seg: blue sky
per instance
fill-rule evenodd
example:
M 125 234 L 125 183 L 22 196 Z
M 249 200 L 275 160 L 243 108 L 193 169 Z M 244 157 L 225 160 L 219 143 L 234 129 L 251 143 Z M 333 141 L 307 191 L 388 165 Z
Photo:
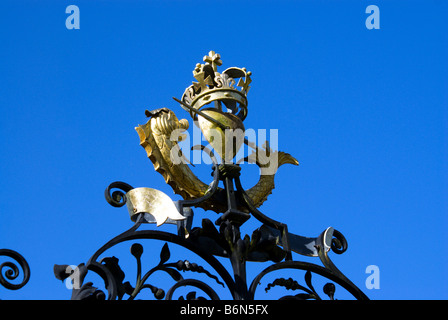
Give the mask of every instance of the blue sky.
M 279 149 L 296 156 L 301 166 L 281 166 L 276 177 L 276 188 L 261 209 L 268 216 L 288 224 L 289 232 L 314 238 L 331 225 L 348 239 L 348 252 L 331 257 L 340 270 L 373 299 L 447 299 L 447 221 L 448 47 L 446 23 L 447 3 L 443 1 L 208 1 L 7 1 L 0 3 L 0 180 L 2 184 L 2 200 L 0 204 L 0 247 L 16 250 L 26 258 L 31 268 L 31 280 L 20 291 L 10 291 L 0 287 L 0 299 L 70 299 L 71 292 L 53 276 L 53 264 L 78 264 L 86 261 L 105 242 L 132 226 L 126 208 L 112 208 L 104 199 L 104 189 L 113 181 L 122 180 L 134 186 L 156 188 L 177 199 L 147 158 L 133 127 L 147 122 L 144 110 L 169 107 L 178 117 L 191 119 L 170 97 L 181 97 L 185 88 L 191 84 L 193 68 L 211 49 L 221 54 L 224 69 L 232 66 L 245 67 L 253 73 L 245 128 L 279 130 Z M 80 8 L 80 30 L 67 30 L 65 8 L 72 3 Z M 380 10 L 380 30 L 368 30 L 365 25 L 367 5 L 376 4 Z M 380 269 L 380 289 L 365 288 L 366 268 L 374 264 Z M 243 186 L 250 186 L 257 180 L 257 168 L 245 164 L 242 174 Z M 118 258 L 128 265 L 130 283 L 135 267 L 128 251 L 131 243 L 126 243 Z M 143 243 L 147 257 L 158 256 L 162 243 Z M 216 213 L 198 213 L 194 225 L 199 226 L 201 217 L 216 220 Z M 209 166 L 196 166 L 200 176 L 209 179 Z M 250 265 L 249 282 L 256 274 L 256 266 Z M 258 224 L 252 218 L 246 234 Z M 163 230 L 175 232 L 174 226 L 161 226 Z M 319 261 L 295 255 L 295 260 Z M 186 255 L 176 256 L 173 260 L 191 258 Z M 296 280 L 303 283 L 303 275 L 298 274 Z

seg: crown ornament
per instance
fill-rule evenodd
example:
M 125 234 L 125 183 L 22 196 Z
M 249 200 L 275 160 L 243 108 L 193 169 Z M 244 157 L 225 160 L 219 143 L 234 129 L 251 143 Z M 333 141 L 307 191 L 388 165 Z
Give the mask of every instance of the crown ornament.
M 197 82 L 193 82 L 185 91 L 182 97 L 182 101 L 198 111 L 213 102 L 215 104 L 213 108 L 236 115 L 243 121 L 247 115 L 247 94 L 250 88 L 251 78 L 251 72 L 243 68 L 232 67 L 227 69 L 221 73 L 217 72 L 217 67 L 222 65 L 222 61 L 220 55 L 211 50 L 208 55 L 203 57 L 204 64 L 198 63 L 193 71 L 193 75 Z M 193 119 L 196 119 L 197 115 L 193 110 L 189 110 L 185 106 L 181 104 L 182 108 L 189 112 Z

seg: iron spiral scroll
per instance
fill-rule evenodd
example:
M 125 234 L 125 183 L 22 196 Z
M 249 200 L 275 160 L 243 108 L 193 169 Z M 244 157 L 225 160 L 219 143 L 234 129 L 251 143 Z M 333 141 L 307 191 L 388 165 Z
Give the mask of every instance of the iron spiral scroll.
M 0 284 L 7 289 L 12 290 L 16 290 L 20 289 L 25 286 L 28 282 L 30 278 L 30 268 L 28 263 L 24 257 L 16 251 L 9 249 L 0 249 L 0 257 L 7 257 L 15 261 L 7 261 L 0 264 Z M 20 283 L 14 283 L 14 282 L 23 272 L 23 277 Z
M 218 165 L 214 160 L 213 173 L 213 181 L 210 185 L 210 190 L 203 198 L 177 201 L 178 212 L 187 212 L 199 202 L 209 200 L 224 201 L 229 209 L 214 222 L 208 219 L 202 219 L 201 226 L 191 228 L 193 215 L 189 215 L 187 219 L 177 222 L 178 234 L 157 230 L 139 230 L 145 221 L 143 213 L 138 215 L 133 226 L 128 230 L 110 240 L 94 253 L 88 261 L 79 265 L 74 269 L 67 265 L 54 265 L 54 272 L 57 279 L 62 280 L 71 279 L 74 284 L 72 292 L 72 299 L 126 299 L 131 300 L 140 298 L 142 291 L 150 291 L 155 299 L 172 300 L 180 287 L 193 287 L 192 291 L 177 298 L 191 300 L 207 298 L 196 294 L 198 289 L 209 299 L 219 300 L 220 296 L 213 287 L 225 288 L 234 300 L 253 300 L 262 280 L 269 274 L 282 270 L 300 270 L 306 272 L 303 281 L 298 281 L 291 278 L 278 278 L 264 287 L 267 294 L 275 286 L 295 291 L 296 295 L 285 295 L 280 299 L 320 300 L 326 297 L 331 300 L 335 299 L 336 284 L 350 293 L 354 299 L 367 300 L 367 296 L 336 267 L 329 257 L 329 252 L 342 255 L 347 249 L 347 241 L 340 232 L 330 227 L 315 238 L 307 238 L 289 233 L 286 224 L 270 219 L 253 206 L 244 191 L 239 180 L 239 165 Z M 137 277 L 134 283 L 125 280 L 125 275 L 116 257 L 98 258 L 115 245 L 131 241 L 130 251 L 136 262 L 137 268 Z M 159 262 L 144 273 L 141 257 L 145 254 L 143 246 L 136 240 L 157 240 L 165 242 L 159 255 Z M 125 182 L 113 182 L 105 191 L 106 200 L 114 207 L 120 207 L 126 205 L 126 193 L 134 188 Z M 206 268 L 188 260 L 171 261 L 170 244 L 178 245 L 194 253 L 208 264 Z M 255 276 L 251 282 L 247 282 L 246 262 L 266 262 L 267 260 L 274 263 Z M 165 273 L 175 282 L 169 289 L 160 288 L 150 283 L 156 272 Z M 263 224 L 250 235 L 241 236 L 240 227 L 251 215 Z M 93 282 L 84 282 L 89 270 L 102 277 L 107 293 L 93 286 Z M 318 257 L 322 265 L 294 260 L 291 252 L 307 256 Z M 323 294 L 317 291 L 313 284 L 313 274 L 330 281 L 322 287 Z M 227 258 L 232 266 L 233 276 L 218 258 Z M 185 277 L 200 274 L 208 281 Z M 218 189 L 217 185 L 220 180 L 224 182 L 225 189 Z

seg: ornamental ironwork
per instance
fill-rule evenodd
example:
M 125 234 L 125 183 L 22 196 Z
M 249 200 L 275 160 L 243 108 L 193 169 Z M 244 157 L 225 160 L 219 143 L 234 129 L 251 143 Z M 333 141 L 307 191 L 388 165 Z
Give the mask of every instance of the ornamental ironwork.
M 282 270 L 303 270 L 304 279 L 278 278 L 265 286 L 265 292 L 269 293 L 273 287 L 282 287 L 296 294 L 283 296 L 284 299 L 336 299 L 336 285 L 346 289 L 356 300 L 369 298 L 337 268 L 330 258 L 329 253 L 341 254 L 347 250 L 347 241 L 339 231 L 329 227 L 316 237 L 306 237 L 290 233 L 287 224 L 272 219 L 258 209 L 265 201 L 274 188 L 274 178 L 279 167 L 285 164 L 299 165 L 298 161 L 290 154 L 272 149 L 268 142 L 259 147 L 245 136 L 244 120 L 248 114 L 248 96 L 252 73 L 243 68 L 231 67 L 222 72 L 217 71 L 222 62 L 220 55 L 212 51 L 193 70 L 194 81 L 185 91 L 180 99 L 174 98 L 190 115 L 208 142 L 211 148 L 200 145 L 191 148 L 205 153 L 210 158 L 212 178 L 210 183 L 201 181 L 193 172 L 189 161 L 183 154 L 179 144 L 185 137 L 185 132 L 189 127 L 189 120 L 177 118 L 173 111 L 165 108 L 144 112 L 149 119 L 146 124 L 136 127 L 140 141 L 155 169 L 183 200 L 174 201 L 166 194 L 156 189 L 144 187 L 135 188 L 121 181 L 111 183 L 105 190 L 105 197 L 108 203 L 115 207 L 127 207 L 133 226 L 110 240 L 95 252 L 86 263 L 82 263 L 75 267 L 68 265 L 54 265 L 56 279 L 63 280 L 69 279 L 73 282 L 72 299 L 137 299 L 144 288 L 150 290 L 155 299 L 174 300 L 176 291 L 183 286 L 196 288 L 178 299 L 201 299 L 206 297 L 196 295 L 198 289 L 210 299 L 221 299 L 214 286 L 223 287 L 234 300 L 253 300 L 262 280 L 269 274 Z M 130 251 L 136 262 L 137 276 L 135 282 L 126 281 L 126 276 L 116 256 L 103 257 L 111 248 L 126 242 L 131 242 Z M 157 264 L 150 268 L 143 264 L 142 257 L 146 252 L 141 244 L 142 240 L 156 240 L 164 242 Z M 249 189 L 244 189 L 240 181 L 243 161 L 254 163 L 261 169 L 258 182 Z M 199 256 L 208 265 L 204 266 L 188 260 L 171 260 L 170 245 L 178 245 Z M 201 220 L 199 226 L 193 226 L 194 207 L 219 214 L 216 220 L 205 218 Z M 159 288 L 151 283 L 156 272 L 165 272 L 174 283 L 168 288 Z M 249 280 L 247 272 L 247 263 L 269 262 L 273 263 Z M 241 236 L 241 226 L 252 217 L 258 221 L 258 227 L 249 235 Z M 90 282 L 85 282 L 88 272 L 98 274 L 104 282 L 104 291 Z M 254 150 L 250 155 L 238 160 L 234 159 L 243 144 Z M 329 281 L 319 290 L 315 289 L 313 275 L 317 275 Z M 319 259 L 322 265 L 298 260 L 296 254 Z M 177 234 L 159 229 L 164 223 L 177 225 Z M 230 262 L 231 271 L 224 266 L 222 259 Z M 195 279 L 199 273 L 211 281 Z M 156 228 L 146 229 L 143 225 L 156 224 Z
M 0 284 L 5 288 L 11 290 L 16 290 L 20 289 L 25 286 L 28 282 L 30 278 L 30 268 L 28 263 L 22 255 L 16 251 L 9 249 L 0 249 L 0 256 L 7 260 L 0 265 Z M 19 283 L 17 280 L 22 273 L 23 273 L 21 281 Z

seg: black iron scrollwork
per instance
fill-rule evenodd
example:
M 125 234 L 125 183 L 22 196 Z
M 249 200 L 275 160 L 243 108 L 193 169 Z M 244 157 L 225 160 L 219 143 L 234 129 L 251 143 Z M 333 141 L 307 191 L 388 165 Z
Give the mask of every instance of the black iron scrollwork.
M 322 300 L 319 294 L 315 290 L 311 280 L 313 274 L 308 270 L 305 274 L 304 278 L 307 285 L 307 287 L 300 285 L 297 281 L 290 278 L 286 279 L 282 278 L 275 279 L 273 283 L 269 283 L 265 290 L 267 293 L 273 286 L 282 286 L 289 290 L 299 290 L 304 291 L 293 296 L 292 295 L 284 296 L 281 300 L 307 300 L 309 299 Z M 323 288 L 323 292 L 328 295 L 331 300 L 334 300 L 335 286 L 333 283 L 330 282 L 325 284 Z
M 105 197 L 107 202 L 111 205 L 115 207 L 121 207 L 125 205 L 126 203 L 126 199 L 125 194 L 129 191 L 133 189 L 133 187 L 126 183 L 124 182 L 118 181 L 112 183 L 106 188 L 105 193 Z M 118 189 L 120 190 L 116 190 L 111 193 L 112 189 Z
M 143 246 L 135 242 L 131 247 L 131 254 L 135 257 L 137 264 L 137 279 L 133 287 L 129 281 L 123 283 L 125 275 L 119 266 L 117 257 L 106 258 L 96 261 L 101 254 L 115 245 L 122 242 L 137 239 L 149 239 L 162 240 L 183 245 L 199 255 L 209 263 L 217 271 L 228 286 L 232 287 L 232 280 L 226 269 L 212 256 L 208 256 L 198 247 L 181 237 L 165 232 L 150 230 L 137 231 L 143 220 L 141 215 L 133 227 L 110 241 L 96 252 L 85 265 L 81 263 L 76 270 L 71 270 L 68 265 L 55 265 L 54 272 L 57 279 L 64 280 L 70 277 L 73 283 L 78 283 L 77 288 L 73 287 L 72 299 L 104 299 L 105 295 L 92 286 L 92 282 L 83 283 L 88 270 L 92 270 L 103 278 L 108 293 L 106 299 L 122 299 L 126 293 L 131 301 L 145 288 L 150 289 L 156 299 L 171 299 L 174 292 L 177 288 L 184 286 L 193 286 L 201 289 L 214 299 L 218 296 L 208 285 L 198 280 L 184 279 L 180 272 L 192 272 L 204 274 L 223 287 L 225 286 L 217 277 L 198 264 L 185 260 L 179 260 L 175 262 L 168 262 L 171 255 L 167 243 L 163 247 L 160 254 L 160 262 L 142 276 L 142 268 L 141 257 L 143 253 Z M 177 283 L 165 294 L 164 290 L 147 283 L 149 277 L 157 271 L 166 272 Z
M 10 290 L 17 290 L 21 288 L 26 285 L 30 278 L 30 268 L 28 263 L 22 255 L 17 252 L 13 250 L 7 249 L 0 249 L 0 256 L 6 256 L 15 260 L 15 262 L 7 261 L 0 265 L 0 284 L 6 288 Z M 20 274 L 20 267 L 23 273 L 23 278 L 20 283 L 16 283 L 10 282 L 18 278 Z
M 216 201 L 228 208 L 224 212 L 214 223 L 208 219 L 203 219 L 200 227 L 191 228 L 193 216 L 189 214 L 187 222 L 178 222 L 178 234 L 155 230 L 138 230 L 144 221 L 144 213 L 138 214 L 134 225 L 128 230 L 112 239 L 94 253 L 87 263 L 79 265 L 75 271 L 68 269 L 66 265 L 56 265 L 54 270 L 57 278 L 63 280 L 70 277 L 79 285 L 73 288 L 72 299 L 122 299 L 127 295 L 130 300 L 135 299 L 144 288 L 150 290 L 155 299 L 173 299 L 174 293 L 181 287 L 193 287 L 199 289 L 211 299 L 219 299 L 218 294 L 210 285 L 200 280 L 184 278 L 180 272 L 203 273 L 214 283 L 225 287 L 235 300 L 252 300 L 262 279 L 271 272 L 288 269 L 305 271 L 305 285 L 291 278 L 277 278 L 266 286 L 266 292 L 276 285 L 288 290 L 301 291 L 297 294 L 284 296 L 283 299 L 313 299 L 320 300 L 323 296 L 316 291 L 312 283 L 312 275 L 316 274 L 330 281 L 323 286 L 323 294 L 334 300 L 336 285 L 342 286 L 356 299 L 369 299 L 366 295 L 347 278 L 334 264 L 329 257 L 329 251 L 339 254 L 345 253 L 348 246 L 345 237 L 338 231 L 330 227 L 315 238 L 302 237 L 288 232 L 287 225 L 269 218 L 258 210 L 251 202 L 241 185 L 239 178 L 240 169 L 238 165 L 218 165 L 213 153 L 205 147 L 195 147 L 208 153 L 213 162 L 213 180 L 207 193 L 202 198 L 178 201 L 176 206 L 180 214 L 185 213 L 184 208 L 194 207 L 205 201 Z M 131 253 L 137 261 L 137 278 L 133 284 L 128 281 L 124 282 L 125 276 L 116 257 L 109 257 L 97 260 L 105 251 L 122 242 L 146 239 L 164 241 L 158 264 L 143 274 L 142 265 L 143 245 L 134 242 L 131 246 Z M 122 207 L 126 202 L 126 193 L 134 188 L 125 182 L 113 182 L 105 191 L 106 201 L 115 207 Z M 212 268 L 213 272 L 187 260 L 168 262 L 171 256 L 168 243 L 179 245 L 198 255 Z M 272 261 L 273 264 L 258 274 L 248 286 L 246 278 L 246 262 Z M 167 291 L 150 283 L 150 278 L 156 272 L 163 272 L 169 275 L 175 283 Z M 263 224 L 250 235 L 241 236 L 240 227 L 251 215 Z M 97 289 L 91 282 L 84 283 L 84 279 L 88 271 L 96 272 L 103 279 L 107 293 Z M 293 259 L 292 252 L 307 256 L 318 257 L 324 266 Z M 232 265 L 233 277 L 229 272 L 216 257 L 227 257 Z M 204 299 L 192 290 L 184 297 L 180 295 L 179 299 Z M 224 189 L 218 188 L 218 181 L 223 181 Z

